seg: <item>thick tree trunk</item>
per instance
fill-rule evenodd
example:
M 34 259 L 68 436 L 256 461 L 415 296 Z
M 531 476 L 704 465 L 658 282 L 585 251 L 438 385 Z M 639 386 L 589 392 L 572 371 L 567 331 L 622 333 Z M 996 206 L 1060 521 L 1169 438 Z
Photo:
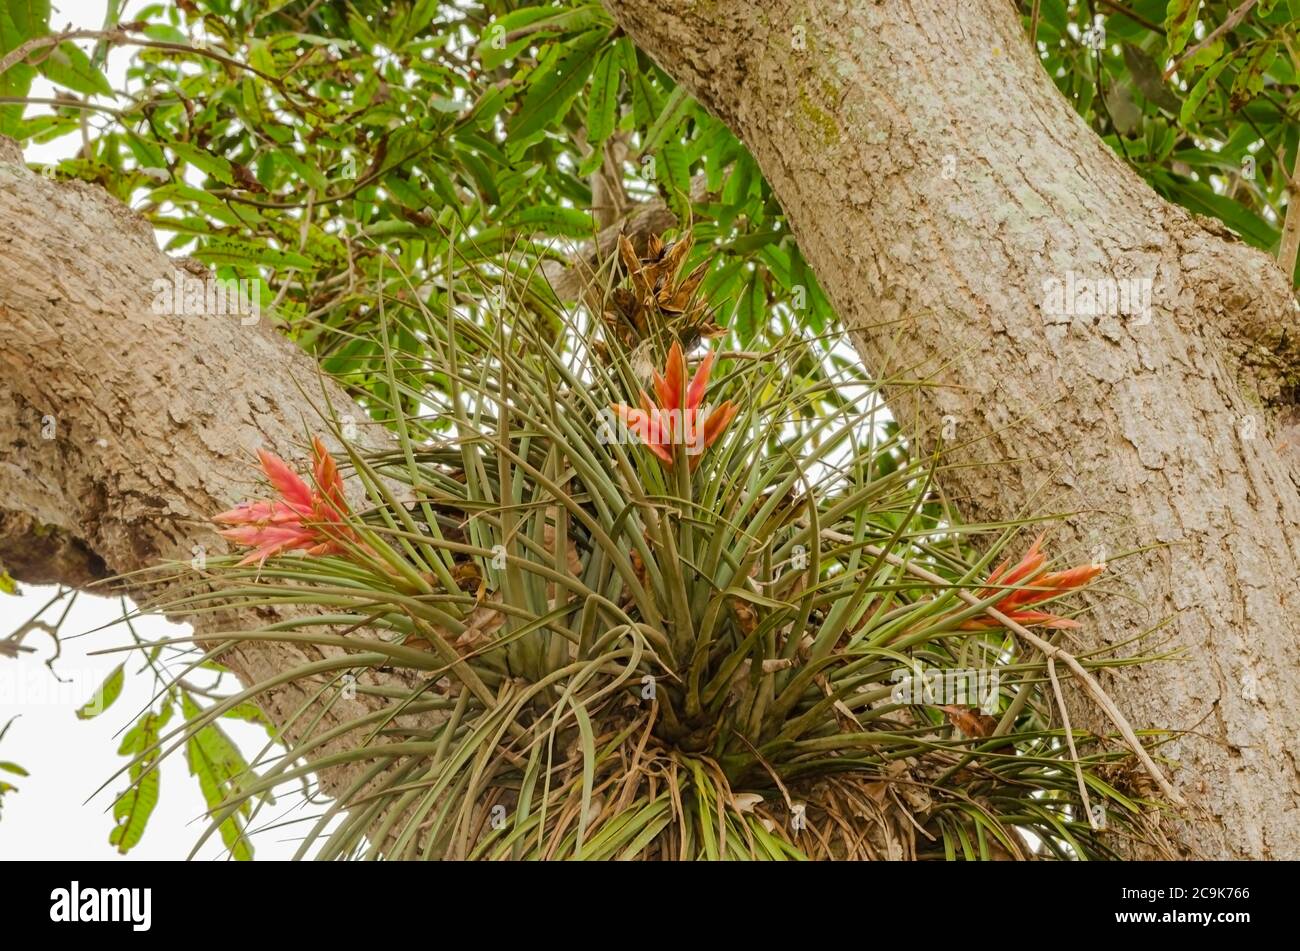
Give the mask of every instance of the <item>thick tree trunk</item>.
M 1205 814 L 1178 829 L 1190 855 L 1300 859 L 1300 587 L 1300 516 L 1292 405 L 1299 331 L 1287 280 L 1269 258 L 1160 199 L 1085 126 L 1036 62 L 1012 5 L 1004 1 L 724 0 L 666 5 L 652 0 L 605 0 L 630 37 L 744 139 L 788 213 L 793 231 L 872 371 L 895 382 L 886 392 L 904 430 L 950 450 L 940 482 L 970 519 L 997 519 L 1044 511 L 1074 512 L 1050 537 L 1053 553 L 1088 557 L 1099 548 L 1113 557 L 1113 597 L 1101 599 L 1082 636 L 1093 644 L 1123 642 L 1168 620 L 1152 641 L 1180 647 L 1184 658 L 1105 678 L 1109 690 L 1137 724 L 1190 731 L 1164 748 L 1181 789 Z M 1065 283 L 1073 279 L 1151 279 L 1150 315 L 1066 316 L 1046 295 L 1052 280 Z
M 328 431 L 316 410 L 327 398 L 341 418 L 350 413 L 359 425 L 367 417 L 336 385 L 323 381 L 311 358 L 273 331 L 265 314 L 253 325 L 233 316 L 185 316 L 154 312 L 154 280 L 172 280 L 176 265 L 158 249 L 150 226 L 96 186 L 52 183 L 26 170 L 13 140 L 0 139 L 0 562 L 20 581 L 84 587 L 110 577 L 154 567 L 165 559 L 191 563 L 198 552 L 223 554 L 227 548 L 208 518 L 257 492 L 256 449 L 266 447 L 289 459 L 303 458 L 308 433 Z M 315 647 L 284 643 L 245 644 L 221 658 L 247 686 L 327 655 Z M 276 620 L 273 612 L 244 610 L 184 617 L 209 647 L 221 640 L 213 635 Z M 263 693 L 258 703 L 281 727 L 315 694 L 301 681 Z M 139 601 L 163 601 L 202 582 L 192 571 L 166 582 L 146 575 L 127 580 L 126 591 Z M 368 713 L 368 696 L 358 691 L 355 699 L 336 698 L 317 725 L 320 733 Z M 361 765 L 322 777 L 324 788 L 335 792 L 365 767 Z M 385 446 L 384 436 L 360 430 L 359 444 Z
M 642 0 L 607 0 L 632 37 L 745 138 L 789 213 L 795 233 L 871 368 L 883 377 L 934 384 L 890 386 L 891 405 L 908 430 L 934 442 L 944 429 L 951 456 L 942 484 L 972 518 L 1003 517 L 1051 509 L 1074 512 L 1052 543 L 1064 555 L 1156 547 L 1115 562 L 1116 588 L 1141 600 L 1105 599 L 1083 636 L 1115 644 L 1162 622 L 1185 659 L 1113 677 L 1110 689 L 1136 722 L 1192 731 L 1166 748 L 1181 786 L 1208 814 L 1180 830 L 1189 850 L 1211 856 L 1300 857 L 1296 840 L 1300 707 L 1300 527 L 1292 382 L 1299 339 L 1287 281 L 1269 260 L 1162 202 L 1087 130 L 1036 64 L 1010 5 L 997 0 L 829 3 L 721 0 L 666 6 Z M 0 143 L 0 555 L 19 579 L 82 584 L 216 544 L 205 518 L 249 493 L 251 451 L 263 444 L 292 455 L 313 422 L 304 391 L 316 392 L 316 368 L 266 327 L 152 314 L 150 282 L 173 272 L 143 224 L 95 189 L 43 182 Z M 1044 280 L 1067 281 L 1071 270 L 1080 278 L 1152 278 L 1151 319 L 1065 316 L 1044 303 Z M 293 647 L 243 647 L 230 663 L 248 683 L 306 659 Z M 267 698 L 272 717 L 286 718 L 302 695 L 289 689 Z M 324 726 L 362 712 L 336 703 Z

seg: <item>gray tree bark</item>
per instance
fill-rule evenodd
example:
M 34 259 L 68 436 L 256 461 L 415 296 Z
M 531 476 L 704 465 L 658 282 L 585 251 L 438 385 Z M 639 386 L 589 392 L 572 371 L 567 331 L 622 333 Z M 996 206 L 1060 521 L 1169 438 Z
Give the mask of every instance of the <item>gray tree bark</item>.
M 259 493 L 256 449 L 269 448 L 287 459 L 304 459 L 310 433 L 327 433 L 327 424 L 316 410 L 328 400 L 340 417 L 350 414 L 359 426 L 358 443 L 383 448 L 388 439 L 363 427 L 367 416 L 338 386 L 322 378 L 312 359 L 272 329 L 265 314 L 253 325 L 238 316 L 189 316 L 154 312 L 154 280 L 172 280 L 177 265 L 158 249 L 151 226 L 96 186 L 49 181 L 28 171 L 14 141 L 0 138 L 0 561 L 18 581 L 85 587 L 173 560 L 189 565 L 198 548 L 214 555 L 228 550 L 209 517 Z M 298 665 L 343 653 L 287 642 L 244 644 L 221 657 L 245 686 L 256 684 Z M 182 616 L 206 648 L 221 642 L 219 632 L 261 626 L 282 616 L 267 608 Z M 119 586 L 140 603 L 165 603 L 203 583 L 199 572 L 136 575 Z M 273 722 L 284 726 L 315 693 L 305 681 L 264 692 L 258 702 Z M 371 712 L 371 698 L 359 691 L 354 699 L 335 698 L 315 728 L 319 734 Z M 365 767 L 361 764 L 322 775 L 322 788 L 337 794 Z M 302 717 L 287 735 L 301 737 Z M 348 747 L 342 736 L 324 750 Z M 363 682 L 382 683 L 384 676 L 368 674 Z
M 793 232 L 871 371 L 887 382 L 888 403 L 906 431 L 932 446 L 943 436 L 948 455 L 940 483 L 969 519 L 998 519 L 1051 511 L 1070 513 L 1049 544 L 1064 559 L 1111 556 L 1111 578 L 1081 636 L 1088 646 L 1119 644 L 1164 624 L 1145 644 L 1181 648 L 1183 658 L 1105 677 L 1108 690 L 1137 725 L 1188 731 L 1165 747 L 1178 787 L 1199 809 L 1176 833 L 1188 855 L 1300 859 L 1300 504 L 1294 398 L 1300 328 L 1287 279 L 1270 258 L 1157 197 L 1078 117 L 1037 62 L 1013 7 L 1004 0 L 785 0 L 660 3 L 649 0 L 605 0 L 630 37 L 746 142 L 788 214 Z M 1066 316 L 1044 294 L 1073 271 L 1077 279 L 1150 279 L 1150 315 Z
M 1121 643 L 1164 622 L 1154 640 L 1183 649 L 1183 658 L 1106 678 L 1110 690 L 1135 723 L 1189 731 L 1164 749 L 1181 789 L 1204 813 L 1177 829 L 1189 855 L 1299 858 L 1300 650 L 1300 506 L 1294 389 L 1300 333 L 1287 281 L 1270 259 L 1159 199 L 1085 127 L 1036 63 L 1011 6 L 996 0 L 694 2 L 667 7 L 644 0 L 606 0 L 630 35 L 746 141 L 786 209 L 798 240 L 872 370 L 887 381 L 891 406 L 905 428 L 933 444 L 949 429 L 943 486 L 968 517 L 983 520 L 1053 510 L 1071 513 L 1050 543 L 1064 559 L 1111 555 L 1113 583 L 1081 636 L 1094 645 Z M 95 188 L 48 183 L 26 171 L 15 149 L 0 147 L 0 558 L 19 580 L 83 585 L 215 544 L 207 517 L 250 493 L 257 446 L 297 456 L 314 421 L 304 392 L 320 392 L 315 366 L 266 327 L 152 314 L 150 284 L 173 273 L 145 225 Z M 1083 278 L 1150 278 L 1152 318 L 1065 316 L 1044 305 L 1044 283 L 1072 272 Z M 246 646 L 228 660 L 246 684 L 309 658 L 292 645 Z M 284 719 L 303 699 L 292 686 L 267 698 L 272 719 Z M 323 727 L 364 713 L 338 703 Z M 54 417 L 56 438 L 42 439 L 44 416 Z M 137 597 L 166 595 L 156 586 L 142 586 Z

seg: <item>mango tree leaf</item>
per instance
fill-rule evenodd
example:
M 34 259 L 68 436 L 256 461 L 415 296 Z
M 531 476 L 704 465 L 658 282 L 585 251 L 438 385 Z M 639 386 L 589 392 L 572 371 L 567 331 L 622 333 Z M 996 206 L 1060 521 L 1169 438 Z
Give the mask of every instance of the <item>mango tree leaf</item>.
M 422 210 L 431 204 L 430 198 L 424 194 L 422 190 L 404 179 L 396 173 L 391 173 L 384 177 L 384 186 L 399 203 L 408 208 L 418 211 Z
M 1193 123 L 1197 117 L 1197 112 L 1214 85 L 1217 78 L 1231 60 L 1233 55 L 1229 54 L 1212 66 L 1202 75 L 1184 101 L 1180 113 L 1180 122 L 1185 126 Z
M 107 79 L 84 52 L 72 42 L 66 41 L 53 48 L 39 65 L 40 73 L 55 83 L 83 94 L 113 96 L 113 90 Z
M 1166 56 L 1175 57 L 1185 48 L 1194 28 L 1201 0 L 1169 0 L 1166 10 L 1164 25 L 1166 32 Z
M 171 141 L 166 144 L 177 156 L 225 185 L 234 185 L 232 164 L 226 159 L 201 148 L 183 142 Z
M 616 124 L 619 89 L 621 80 L 621 58 L 615 50 L 606 50 L 601 56 L 594 69 L 587 113 L 587 139 L 596 157 L 601 154 L 603 144 L 613 132 Z
M 1179 182 L 1167 188 L 1170 197 L 1195 212 L 1220 219 L 1253 245 L 1268 250 L 1277 243 L 1279 236 L 1278 230 L 1238 202 L 1217 193 L 1202 182 Z
M 135 754 L 129 770 L 131 785 L 115 799 L 113 811 L 116 826 L 110 831 L 109 842 L 124 855 L 140 841 L 148 821 L 158 802 L 160 791 L 160 773 L 157 767 L 160 750 L 156 747 L 162 728 L 170 720 L 174 707 L 169 701 L 158 714 L 148 710 L 126 735 L 119 750 L 121 754 Z
M 558 124 L 565 116 L 574 99 L 583 88 L 594 67 L 593 53 L 604 42 L 605 30 L 597 29 L 588 32 L 574 41 L 565 54 L 558 59 L 553 70 L 542 76 L 533 84 L 510 123 L 509 127 L 512 151 L 517 154 L 544 135 L 545 130 Z
M 496 178 L 487 163 L 476 153 L 464 147 L 457 147 L 456 154 L 458 159 L 468 172 L 474 183 L 479 194 L 485 205 L 497 205 L 501 203 L 501 198 Z
M 16 63 L 0 76 L 0 96 L 18 98 L 26 96 L 36 75 L 36 70 L 24 63 Z M 4 6 L 0 6 L 0 57 L 17 48 L 30 36 L 14 22 L 13 11 Z M 13 134 L 17 132 L 24 108 L 22 104 L 0 105 L 0 134 Z
M 1277 42 L 1264 42 L 1256 45 L 1235 77 L 1229 94 L 1229 105 L 1235 112 L 1261 92 L 1264 87 L 1264 76 L 1275 58 L 1278 46 Z
M 223 718 L 235 719 L 259 725 L 265 728 L 269 736 L 273 739 L 278 738 L 278 731 L 260 708 L 249 700 L 232 707 L 223 714 Z
M 1132 43 L 1124 43 L 1122 47 L 1124 60 L 1138 90 L 1151 102 L 1172 113 L 1178 112 L 1180 107 L 1179 99 L 1170 91 L 1163 78 L 1161 68 L 1149 54 Z
M 251 778 L 245 762 L 237 747 L 221 729 L 214 724 L 207 724 L 192 733 L 186 744 L 186 758 L 191 774 L 198 779 L 201 791 L 210 811 L 215 812 Z M 246 800 L 220 823 L 220 831 L 223 841 L 236 860 L 244 861 L 253 859 L 253 848 L 243 831 L 243 819 L 251 813 L 251 804 Z M 183 712 L 187 721 L 193 721 L 202 715 L 202 711 L 186 694 L 183 699 Z
M 209 264 L 228 264 L 265 265 L 273 267 L 293 267 L 308 271 L 314 265 L 310 258 L 297 252 L 278 249 L 261 244 L 226 238 L 212 239 L 208 246 L 196 250 L 193 254 L 195 258 Z
M 1180 69 L 1185 72 L 1194 72 L 1207 67 L 1218 61 L 1224 53 L 1225 47 L 1224 39 L 1220 37 L 1186 58 Z
M 594 231 L 594 223 L 589 213 L 579 209 L 550 205 L 536 205 L 519 211 L 512 219 L 527 230 L 528 225 L 537 225 L 539 230 L 558 235 L 581 238 L 591 238 Z
M 1067 31 L 1068 19 L 1067 4 L 1066 0 L 1042 0 L 1040 7 L 1041 22 L 1050 26 L 1058 35 L 1063 34 Z
M 116 824 L 110 832 L 109 841 L 121 854 L 125 854 L 141 840 L 149 819 L 157 804 L 160 793 L 160 773 L 156 767 L 137 777 L 133 776 L 133 784 L 114 804 L 114 817 Z
M 8 0 L 5 6 L 13 23 L 24 40 L 45 35 L 48 31 L 48 23 L 51 10 L 49 0 Z
M 121 693 L 124 685 L 124 664 L 119 664 L 106 678 L 89 701 L 76 711 L 77 718 L 84 720 L 91 719 L 98 715 L 111 706 Z
M 486 27 L 476 48 L 476 53 L 486 69 L 496 69 L 536 42 L 543 35 L 542 31 L 530 32 L 511 40 L 510 34 L 547 16 L 554 12 L 554 8 L 543 5 L 520 8 L 496 19 Z
M 678 86 L 673 90 L 659 115 L 646 134 L 642 148 L 642 152 L 652 152 L 664 141 L 670 137 L 676 139 L 675 132 L 682 119 L 686 116 L 694 103 L 684 87 Z
M 680 221 L 684 223 L 691 217 L 689 212 L 691 182 L 689 162 L 680 146 L 675 142 L 665 142 L 655 155 L 656 165 L 656 175 L 661 187 L 661 193 Z

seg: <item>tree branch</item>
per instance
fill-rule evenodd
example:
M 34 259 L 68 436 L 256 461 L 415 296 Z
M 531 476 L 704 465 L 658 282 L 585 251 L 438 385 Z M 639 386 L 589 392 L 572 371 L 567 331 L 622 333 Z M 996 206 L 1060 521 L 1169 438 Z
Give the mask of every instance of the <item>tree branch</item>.
M 173 281 L 177 266 L 157 248 L 150 226 L 100 189 L 80 182 L 54 183 L 26 170 L 16 143 L 0 137 L 0 341 L 0 559 L 17 580 L 82 588 L 166 561 L 189 563 L 195 553 L 226 550 L 208 518 L 254 493 L 256 449 L 263 446 L 289 459 L 304 457 L 309 433 L 328 431 L 316 408 L 326 401 L 363 427 L 356 442 L 362 449 L 389 449 L 388 436 L 364 429 L 367 416 L 301 350 L 272 330 L 268 316 L 249 326 L 236 315 L 180 315 L 154 310 L 154 281 Z M 302 645 L 264 641 L 240 645 L 221 657 L 245 685 L 258 683 L 320 653 Z M 261 607 L 182 617 L 198 635 L 262 626 L 280 616 Z M 175 591 L 191 592 L 202 576 L 184 572 L 185 577 L 131 576 L 120 587 L 139 602 L 165 602 Z M 259 702 L 272 721 L 283 726 L 309 698 L 305 684 L 290 684 L 264 694 Z M 319 733 L 362 716 L 373 701 L 360 691 L 355 699 L 335 698 L 314 728 Z M 320 778 L 328 790 L 344 788 L 365 764 L 358 763 Z

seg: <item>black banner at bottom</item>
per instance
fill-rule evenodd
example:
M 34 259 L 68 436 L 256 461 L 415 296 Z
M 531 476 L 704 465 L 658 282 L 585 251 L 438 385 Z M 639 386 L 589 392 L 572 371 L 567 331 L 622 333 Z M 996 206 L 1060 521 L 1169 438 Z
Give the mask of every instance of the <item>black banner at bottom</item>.
M 759 915 L 763 928 L 816 923 L 818 938 L 834 932 L 836 918 L 887 933 L 942 926 L 969 927 L 991 915 L 1029 925 L 1046 915 L 1081 936 L 1100 932 L 1185 933 L 1194 928 L 1223 940 L 1260 924 L 1277 928 L 1291 920 L 1280 908 L 1296 869 L 1288 863 L 1042 863 L 1035 866 L 895 863 L 729 864 L 724 870 L 697 864 L 624 864 L 617 868 L 578 864 L 437 864 L 119 863 L 28 862 L 0 864 L 0 918 L 13 935 L 39 930 L 83 938 L 101 932 L 129 942 L 159 937 L 375 939 L 377 926 L 393 937 L 410 929 L 434 939 L 451 921 L 467 926 L 479 912 L 493 942 L 515 927 L 522 938 L 535 936 L 542 920 L 558 936 L 569 921 L 585 932 L 605 920 L 626 935 L 629 924 L 652 916 L 662 929 L 678 914 L 695 929 L 710 919 L 731 934 Z M 826 915 L 834 907 L 849 915 Z

